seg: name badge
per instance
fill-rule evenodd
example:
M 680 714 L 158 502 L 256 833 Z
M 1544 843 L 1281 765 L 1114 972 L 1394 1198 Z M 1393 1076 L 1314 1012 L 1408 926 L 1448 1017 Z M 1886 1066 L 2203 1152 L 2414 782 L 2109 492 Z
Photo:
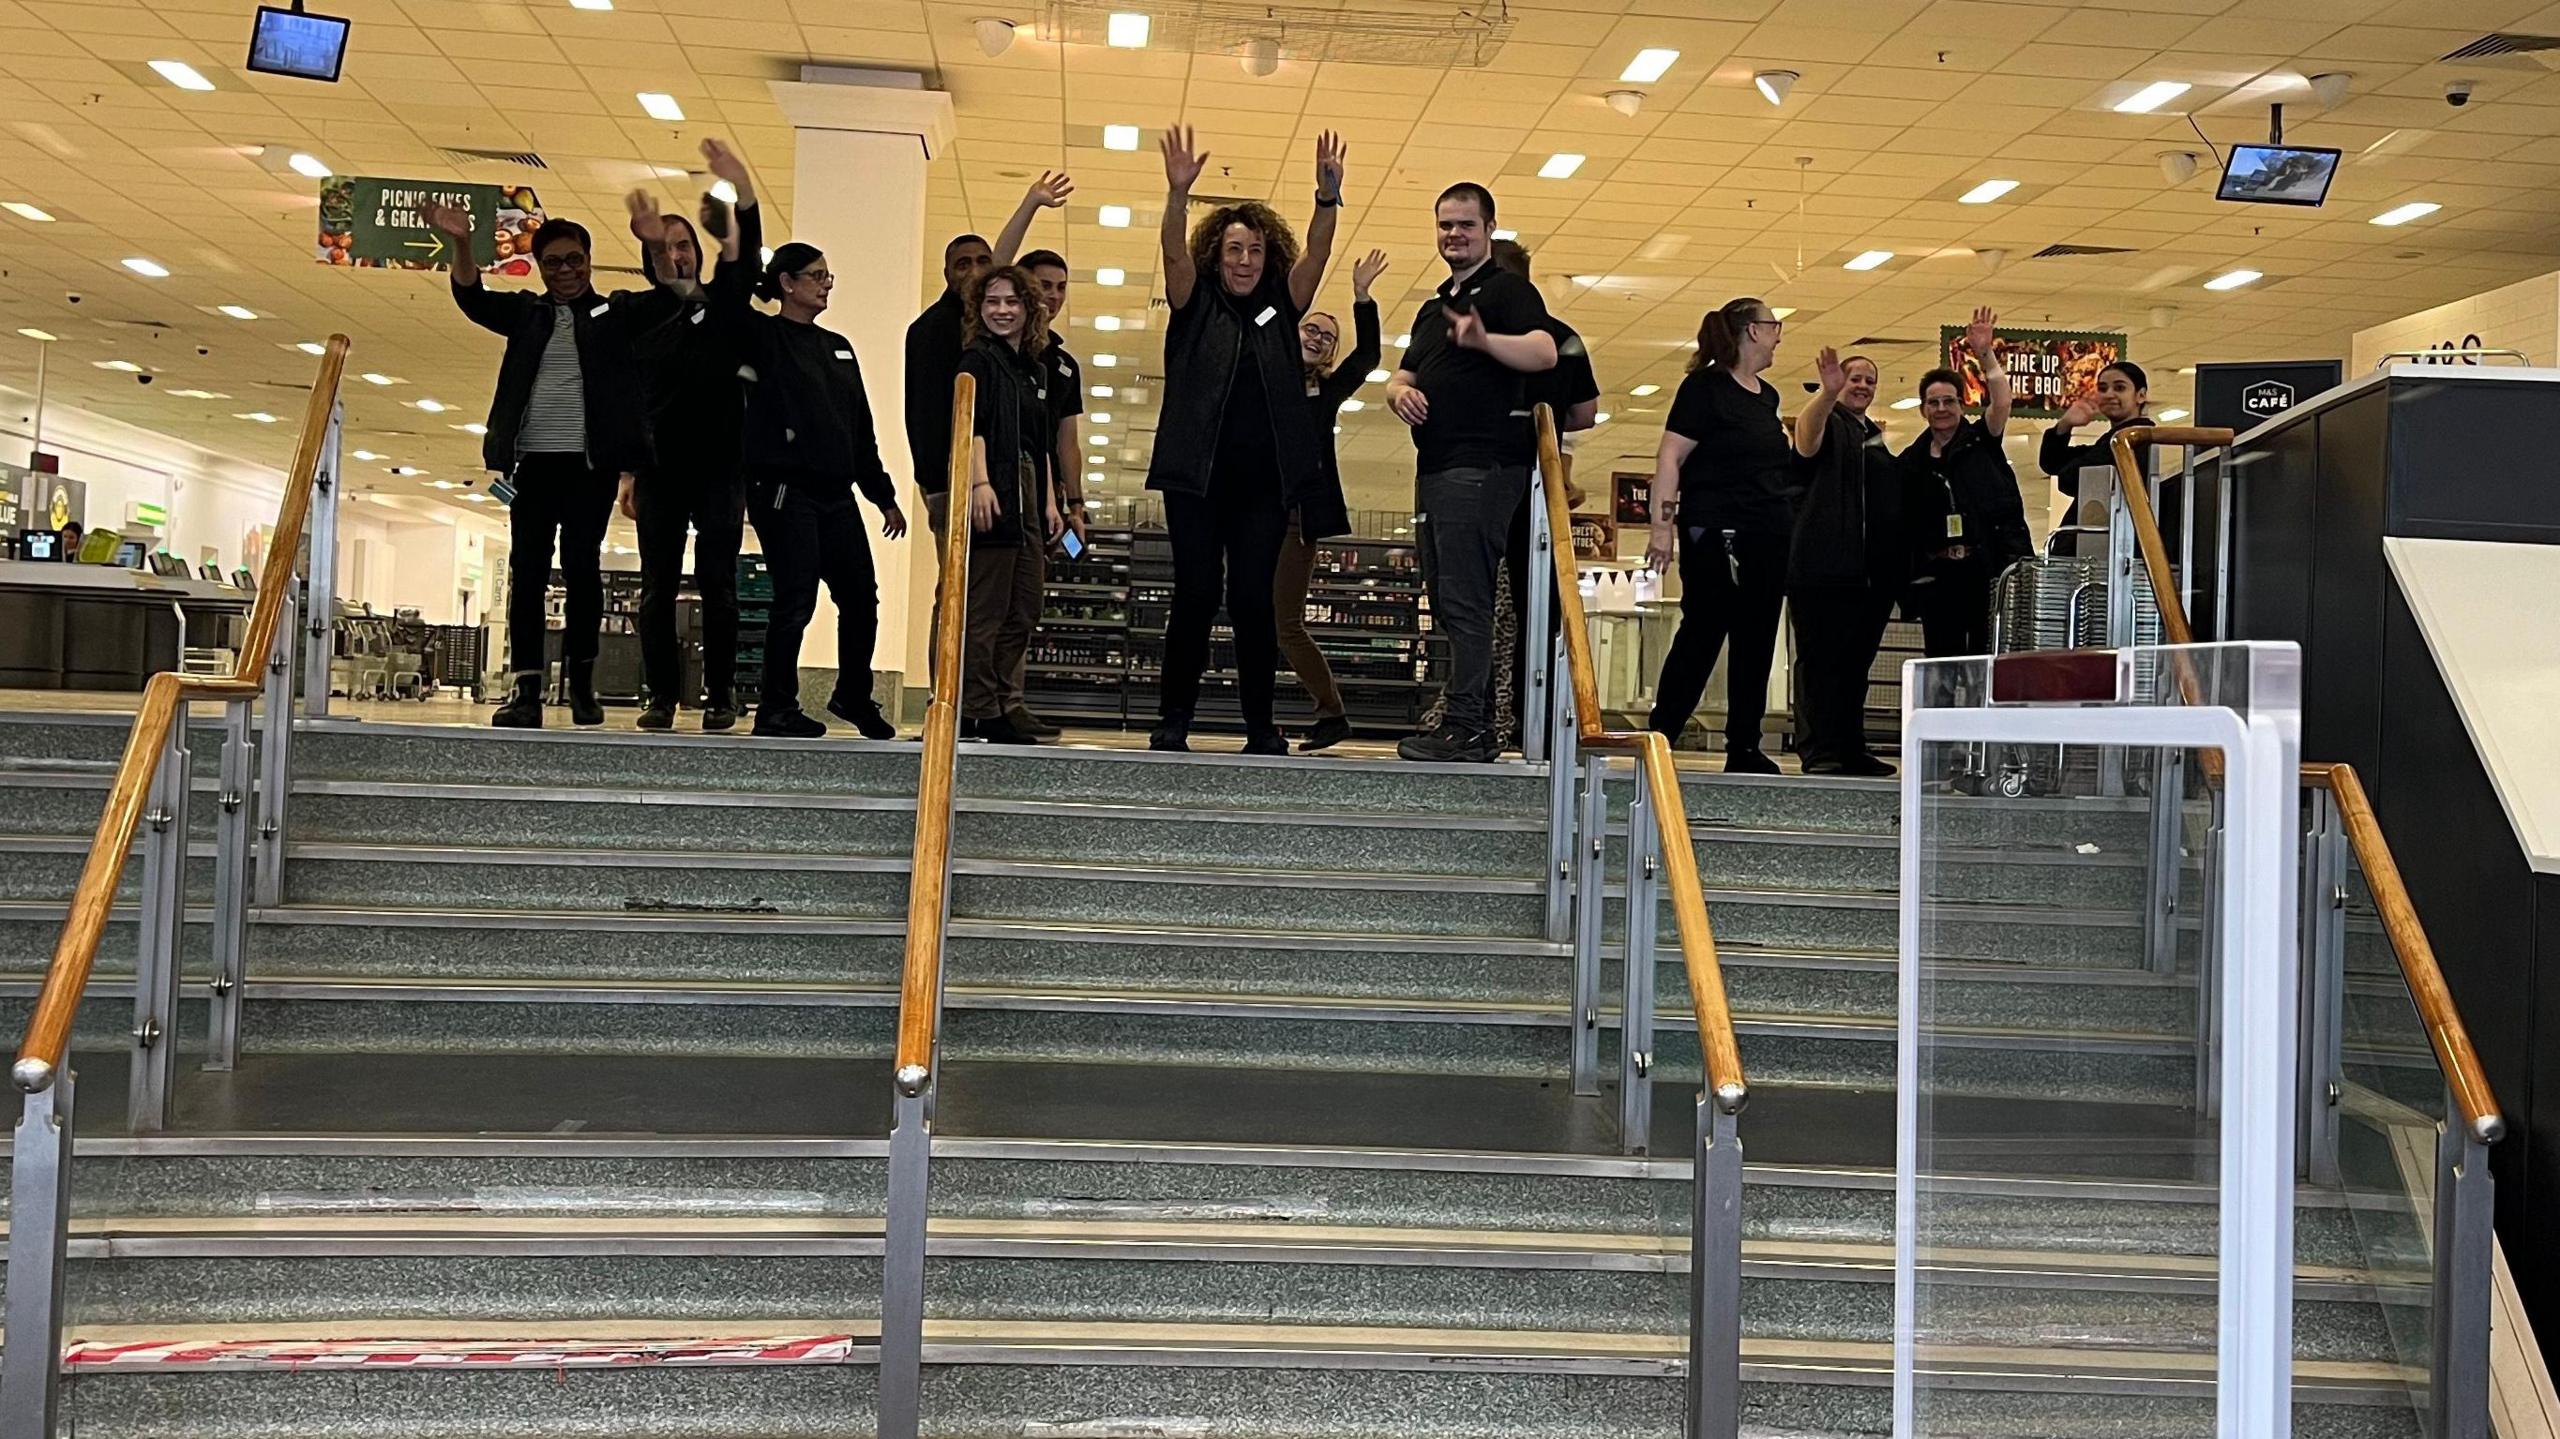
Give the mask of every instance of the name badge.
M 1062 377 L 1070 377 L 1073 372 L 1069 364 L 1062 359 L 1056 365 L 1056 371 Z
M 759 382 L 760 377 L 755 368 L 749 364 L 743 364 L 738 367 L 737 375 L 739 379 L 751 383 Z
M 1255 325 L 1260 326 L 1265 326 L 1276 317 L 1276 307 L 1266 307 L 1255 319 Z
M 1946 537 L 1950 539 L 1962 539 L 1965 534 L 1964 516 L 1952 513 L 1947 516 L 1946 527 Z
M 842 349 L 835 351 L 835 358 L 841 361 L 849 361 L 854 358 L 853 353 L 850 349 Z
M 699 325 L 703 323 L 707 315 L 707 310 L 697 310 L 689 317 L 689 323 Z
M 611 307 L 609 302 L 597 306 L 590 310 L 590 318 L 600 318 L 608 314 Z

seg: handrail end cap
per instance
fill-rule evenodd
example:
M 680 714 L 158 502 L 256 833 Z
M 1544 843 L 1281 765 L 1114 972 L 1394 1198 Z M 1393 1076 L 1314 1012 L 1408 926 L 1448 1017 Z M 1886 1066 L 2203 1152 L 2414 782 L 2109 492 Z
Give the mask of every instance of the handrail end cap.
M 924 1065 L 908 1065 L 898 1069 L 894 1076 L 899 1092 L 906 1097 L 916 1097 L 923 1092 L 930 1078 L 930 1070 Z
M 2502 1139 L 2506 1131 L 2503 1115 L 2496 1113 L 2480 1115 L 2472 1121 L 2471 1127 L 2474 1139 L 2482 1145 L 2494 1145 Z
M 41 1058 L 25 1057 L 17 1060 L 13 1065 L 12 1076 L 18 1088 L 26 1094 L 42 1093 L 52 1086 L 56 1077 L 55 1065 Z
M 1748 1087 L 1739 1083 L 1728 1083 L 1717 1087 L 1714 1092 L 1715 1101 L 1722 1111 L 1729 1114 L 1739 1114 L 1748 1103 Z

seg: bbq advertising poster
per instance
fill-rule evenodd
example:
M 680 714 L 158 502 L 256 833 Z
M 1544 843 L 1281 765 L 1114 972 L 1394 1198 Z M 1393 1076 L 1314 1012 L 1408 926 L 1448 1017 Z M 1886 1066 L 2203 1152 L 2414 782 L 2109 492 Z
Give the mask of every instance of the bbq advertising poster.
M 2000 329 L 1995 335 L 1995 346 L 2013 385 L 2013 416 L 2047 418 L 2059 415 L 2076 399 L 2094 396 L 2099 371 L 2126 356 L 2126 335 L 2119 333 L 2081 331 Z M 1964 402 L 1969 409 L 1981 407 L 1987 397 L 1980 365 L 1965 342 L 1963 325 L 1941 326 L 1941 362 L 1964 378 Z

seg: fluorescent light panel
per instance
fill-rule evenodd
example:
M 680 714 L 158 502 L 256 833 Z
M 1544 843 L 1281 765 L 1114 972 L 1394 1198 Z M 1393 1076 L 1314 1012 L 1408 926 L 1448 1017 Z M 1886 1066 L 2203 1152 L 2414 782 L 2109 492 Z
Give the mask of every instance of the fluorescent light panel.
M 0 202 L 0 208 L 29 221 L 39 223 L 51 223 L 55 218 L 47 212 L 31 204 L 18 201 Z
M 39 328 L 29 327 L 22 327 L 16 332 L 24 337 L 44 342 L 53 342 L 59 338 L 55 335 Z
M 2189 410 L 2174 408 L 2160 412 L 2157 418 L 2164 422 L 2174 423 L 2188 417 Z
M 1959 197 L 1959 203 L 1970 204 L 1986 204 L 1998 200 L 2018 187 L 2020 182 L 2008 179 L 1990 179 L 1982 182 Z
M 149 67 L 174 86 L 188 91 L 209 92 L 217 87 L 185 61 L 162 59 L 149 61 Z
M 1139 147 L 1140 127 L 1126 124 L 1108 124 L 1103 127 L 1103 145 L 1107 150 L 1127 152 L 1134 152 Z
M 2375 225 L 2389 227 L 2401 225 L 2434 213 L 2442 208 L 2438 203 L 2424 201 L 2414 201 L 2396 207 L 2374 217 L 2370 222 Z
M 708 192 L 712 197 L 724 204 L 736 204 L 738 196 L 734 185 L 725 179 L 720 179 L 710 186 Z
M 1126 283 L 1125 271 L 1117 267 L 1102 267 L 1095 272 L 1094 281 L 1097 285 L 1108 287 L 1119 287 Z
M 1631 396 L 1637 398 L 1647 398 L 1659 393 L 1661 387 L 1657 384 L 1648 383 L 1633 388 L 1630 392 Z
M 1104 228 L 1128 228 L 1132 221 L 1132 213 L 1130 207 L 1123 205 L 1105 205 L 1100 207 L 1098 214 L 1098 223 Z
M 1895 410 L 1908 410 L 1918 408 L 1921 402 L 1917 397 L 1905 397 L 1892 403 L 1891 408 Z
M 1887 250 L 1870 250 L 1861 253 L 1844 263 L 1844 268 L 1853 271 L 1869 271 L 1877 268 L 1894 258 L 1894 252 Z
M 2262 272 L 2252 269 L 2241 268 L 2230 271 L 2204 283 L 2204 288 L 2213 291 L 2225 291 L 2240 288 L 2263 278 Z
M 1680 56 L 1680 50 L 1664 48 L 1646 48 L 1639 52 L 1621 74 L 1621 81 L 1631 83 L 1651 83 L 1659 81 Z
M 288 166 L 296 172 L 309 178 L 320 179 L 330 178 L 333 172 L 328 165 L 309 153 L 297 152 L 288 157 Z
M 143 257 L 129 257 L 121 262 L 124 267 L 133 272 L 149 278 L 165 278 L 171 273 L 166 267 L 153 260 Z
M 1107 39 L 1109 46 L 1117 48 L 1143 48 L 1149 41 L 1151 26 L 1150 17 L 1143 13 L 1119 12 L 1110 15 L 1107 22 Z
M 1538 177 L 1559 180 L 1572 177 L 1585 162 L 1587 156 L 1577 153 L 1565 152 L 1551 155 L 1538 171 Z
M 247 321 L 259 318 L 256 313 L 246 307 L 235 304 L 225 304 L 217 307 L 220 313 L 233 319 Z
M 675 123 L 683 122 L 686 117 L 678 102 L 670 95 L 662 92 L 639 92 L 636 97 L 643 110 L 651 117 L 663 121 Z
M 2151 113 L 2193 88 L 2189 82 L 2159 81 L 2148 85 L 2113 106 L 2118 113 L 2141 114 Z

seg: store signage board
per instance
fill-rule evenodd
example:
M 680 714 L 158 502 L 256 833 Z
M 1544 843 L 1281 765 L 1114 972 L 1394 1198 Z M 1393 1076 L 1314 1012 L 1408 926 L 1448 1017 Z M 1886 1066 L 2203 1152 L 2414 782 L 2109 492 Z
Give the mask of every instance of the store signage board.
M 1995 333 L 1995 350 L 2012 381 L 2014 417 L 2048 418 L 2060 415 L 2075 400 L 2094 396 L 2100 371 L 2127 356 L 2126 335 L 2116 332 L 2002 329 Z M 1987 393 L 1979 364 L 1966 342 L 1964 326 L 1941 326 L 1941 362 L 1964 378 L 1964 401 L 1969 410 L 1984 405 Z
M 341 176 L 322 182 L 315 260 L 339 266 L 428 270 L 450 268 L 450 241 L 426 223 L 422 208 L 429 203 L 463 208 L 471 216 L 474 259 L 480 267 L 512 275 L 532 274 L 531 237 L 546 217 L 532 188 L 456 182 Z
M 1618 559 L 1617 548 L 1618 524 L 1612 515 L 1577 513 L 1570 516 L 1574 552 L 1577 560 L 1612 562 Z
M 2197 367 L 2194 408 L 2198 425 L 2243 433 L 2284 413 L 2342 382 L 2344 366 L 2338 359 L 2202 364 Z
M 1644 527 L 1650 524 L 1650 490 L 1654 476 L 1651 471 L 1618 472 L 1613 475 L 1614 514 L 1618 525 Z

